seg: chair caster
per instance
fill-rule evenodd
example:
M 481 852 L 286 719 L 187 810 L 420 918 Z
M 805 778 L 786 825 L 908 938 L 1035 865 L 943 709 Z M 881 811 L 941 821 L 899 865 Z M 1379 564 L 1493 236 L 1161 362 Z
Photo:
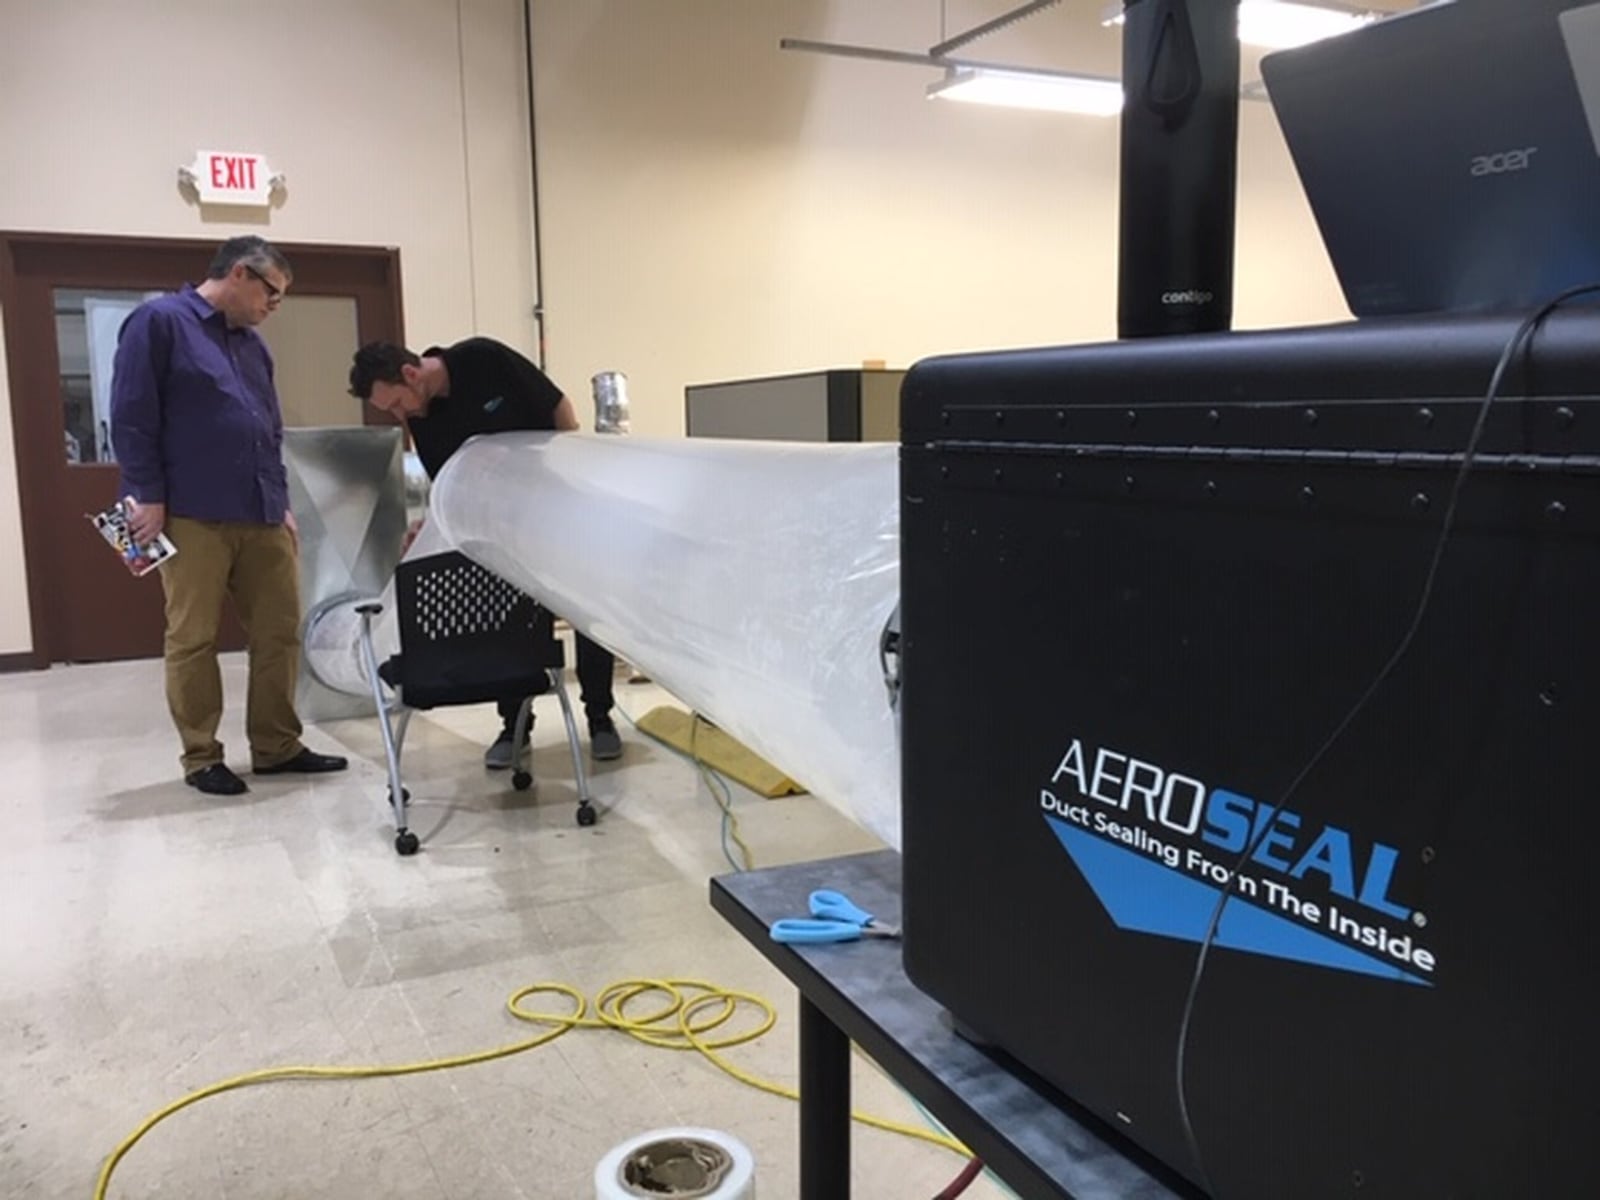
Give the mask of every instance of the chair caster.
M 578 807 L 576 815 L 577 823 L 580 827 L 589 827 L 595 825 L 597 818 L 597 812 L 586 800 Z
M 400 856 L 411 856 L 416 854 L 419 848 L 419 840 L 416 834 L 408 830 L 400 830 L 395 839 L 395 849 Z
M 530 772 L 523 770 L 518 770 L 513 774 L 512 781 L 512 785 L 515 790 L 524 791 L 530 788 L 533 778 Z

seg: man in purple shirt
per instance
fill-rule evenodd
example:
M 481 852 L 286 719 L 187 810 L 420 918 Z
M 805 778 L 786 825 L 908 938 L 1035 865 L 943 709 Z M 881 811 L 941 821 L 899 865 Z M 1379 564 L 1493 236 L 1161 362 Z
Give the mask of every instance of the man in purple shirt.
M 296 526 L 288 506 L 287 477 L 282 458 L 282 421 L 269 350 L 255 329 L 276 309 L 293 278 L 286 257 L 262 238 L 242 235 L 221 245 L 203 282 L 145 302 L 125 321 L 114 361 L 110 426 L 135 539 L 142 546 L 164 531 L 179 551 L 159 568 L 165 593 L 165 668 L 167 701 L 182 742 L 185 782 L 209 795 L 237 795 L 249 788 L 224 762 L 224 746 L 215 738 L 224 705 L 216 642 L 224 597 L 230 598 L 248 637 L 249 671 L 246 724 L 255 774 L 336 772 L 348 766 L 345 758 L 315 753 L 300 743 L 302 727 L 294 708 L 300 622 Z

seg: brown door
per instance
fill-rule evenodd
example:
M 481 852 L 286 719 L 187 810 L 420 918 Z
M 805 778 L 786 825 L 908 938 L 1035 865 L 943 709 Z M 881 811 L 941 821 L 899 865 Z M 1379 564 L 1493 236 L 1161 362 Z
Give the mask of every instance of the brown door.
M 134 578 L 85 519 L 116 501 L 119 480 L 109 436 L 110 357 L 122 318 L 147 295 L 201 279 L 218 242 L 0 233 L 0 307 L 3 311 L 32 625 L 33 665 L 160 656 L 162 636 L 162 589 L 156 576 Z M 355 312 L 348 325 L 353 344 L 379 339 L 403 342 L 398 257 L 393 249 L 280 244 L 295 268 L 294 287 L 283 308 L 306 296 L 310 305 L 328 305 L 337 297 Z M 370 419 L 358 401 L 346 396 L 328 402 L 348 405 L 342 422 L 357 425 Z M 230 616 L 223 648 L 242 646 L 242 636 Z M 329 394 L 338 398 L 343 381 L 331 380 Z M 273 316 L 262 330 L 271 342 Z

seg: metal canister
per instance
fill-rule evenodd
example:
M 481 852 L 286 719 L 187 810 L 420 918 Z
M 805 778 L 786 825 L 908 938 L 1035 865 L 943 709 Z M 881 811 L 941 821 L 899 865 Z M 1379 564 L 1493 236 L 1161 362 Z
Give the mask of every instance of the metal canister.
M 594 375 L 591 380 L 595 407 L 595 432 L 600 433 L 628 433 L 630 426 L 626 375 L 618 371 L 605 371 Z
M 405 451 L 402 457 L 402 464 L 407 524 L 423 520 L 427 512 L 431 481 L 418 455 L 411 451 Z

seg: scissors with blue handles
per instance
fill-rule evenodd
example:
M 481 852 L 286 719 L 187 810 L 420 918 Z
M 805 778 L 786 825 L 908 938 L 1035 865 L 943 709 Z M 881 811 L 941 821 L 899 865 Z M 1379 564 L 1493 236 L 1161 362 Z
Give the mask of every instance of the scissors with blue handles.
M 871 914 L 853 904 L 847 897 L 837 891 L 822 889 L 811 893 L 809 899 L 810 919 L 782 919 L 771 925 L 770 935 L 774 941 L 790 944 L 819 944 L 856 941 L 864 937 L 900 937 L 900 928 L 880 922 Z

